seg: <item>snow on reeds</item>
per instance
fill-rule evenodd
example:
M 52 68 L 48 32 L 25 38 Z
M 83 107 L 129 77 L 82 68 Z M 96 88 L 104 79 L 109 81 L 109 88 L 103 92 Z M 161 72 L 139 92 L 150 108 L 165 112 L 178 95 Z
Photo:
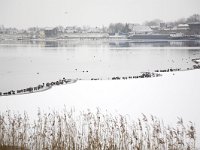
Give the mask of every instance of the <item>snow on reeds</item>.
M 89 109 L 85 112 L 81 112 L 76 116 L 74 110 L 67 111 L 65 108 L 61 112 L 55 111 L 51 111 L 47 113 L 43 113 L 39 110 L 35 120 L 29 118 L 26 112 L 23 114 L 8 111 L 0 113 L 0 149 L 10 150 L 11 149 L 27 149 L 40 150 L 44 149 L 59 150 L 142 150 L 171 149 L 169 150 L 195 149 L 196 135 L 194 124 L 192 122 L 184 123 L 182 118 L 177 118 L 177 123 L 174 127 L 165 125 L 161 120 L 154 116 L 147 117 L 142 113 L 142 117 L 137 120 L 131 120 L 130 116 L 116 115 L 114 116 L 108 113 L 101 113 L 98 108 L 94 114 Z

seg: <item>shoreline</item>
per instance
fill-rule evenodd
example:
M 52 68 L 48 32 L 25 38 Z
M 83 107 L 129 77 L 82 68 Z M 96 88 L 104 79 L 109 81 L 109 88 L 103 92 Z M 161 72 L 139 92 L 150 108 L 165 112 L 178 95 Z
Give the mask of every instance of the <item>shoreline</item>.
M 6 92 L 0 92 L 0 97 L 9 96 L 22 95 L 27 94 L 31 94 L 41 92 L 43 92 L 51 89 L 52 87 L 57 86 L 69 84 L 71 84 L 81 80 L 86 80 L 84 79 L 67 79 L 67 81 L 64 77 L 63 79 L 53 82 L 50 82 L 44 83 L 35 87 L 29 87 L 24 89 L 18 90 L 13 91 L 13 90 Z M 153 78 L 162 77 L 163 75 L 163 73 L 172 72 L 188 71 L 197 70 L 195 69 L 200 69 L 200 65 L 194 65 L 193 68 L 181 69 L 182 68 L 172 69 L 168 69 L 156 70 L 153 72 L 141 72 L 141 75 L 136 76 L 132 76 L 118 77 L 120 76 L 113 77 L 109 77 L 106 79 L 97 78 L 93 78 L 89 79 L 92 81 L 101 80 L 128 80 L 144 78 Z M 194 60 L 196 64 L 200 64 L 198 62 L 200 59 L 196 59 Z
M 58 86 L 45 92 L 40 92 L 36 94 L 26 94 L 19 96 L 6 96 L 0 98 L 1 103 L 0 107 L 1 113 L 7 110 L 11 110 L 17 112 L 22 112 L 27 111 L 31 118 L 37 115 L 38 108 L 47 112 L 51 109 L 54 110 L 62 110 L 64 105 L 68 109 L 74 108 L 77 112 L 90 109 L 92 111 L 98 108 L 104 111 L 108 110 L 111 114 L 115 113 L 124 115 L 128 114 L 136 117 L 143 113 L 147 115 L 153 115 L 162 119 L 169 124 L 173 124 L 177 121 L 177 117 L 181 117 L 184 118 L 184 122 L 189 121 L 194 122 L 197 129 L 198 136 L 197 140 L 200 146 L 200 133 L 199 106 L 199 91 L 198 87 L 200 83 L 200 68 L 188 71 L 164 72 L 162 78 L 152 78 L 146 79 L 146 78 L 135 80 L 105 80 L 99 81 L 83 80 L 69 86 Z
M 35 93 L 42 92 L 46 91 L 50 89 L 54 86 L 56 86 L 70 84 L 77 82 L 77 80 L 75 79 L 67 79 L 67 81 L 64 77 L 63 79 L 55 82 L 52 82 L 44 84 L 44 83 L 41 85 L 39 85 L 35 87 L 31 87 L 19 90 L 12 90 L 8 92 L 0 92 L 0 97 L 7 96 L 13 96 L 18 95 L 31 94 Z
M 86 41 L 124 41 L 136 43 L 146 43 L 150 42 L 154 43 L 159 42 L 157 43 L 162 42 L 178 41 L 182 42 L 191 41 L 196 41 L 200 42 L 200 39 L 133 39 L 122 37 L 73 37 L 69 38 L 52 38 L 36 39 L 19 39 L 21 40 L 17 39 L 0 39 L 0 42 L 7 41 L 21 41 L 28 42 L 26 41 L 33 42 L 41 42 L 50 41 L 48 42 L 53 41 L 51 42 L 56 41 L 54 42 L 59 41 L 71 41 L 75 40 Z

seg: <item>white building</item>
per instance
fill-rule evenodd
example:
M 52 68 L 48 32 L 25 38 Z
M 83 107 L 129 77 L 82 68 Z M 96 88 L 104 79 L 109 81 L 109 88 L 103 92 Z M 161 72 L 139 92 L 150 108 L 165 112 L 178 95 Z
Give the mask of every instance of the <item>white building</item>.
M 177 30 L 189 30 L 189 25 L 187 24 L 180 24 L 177 26 Z

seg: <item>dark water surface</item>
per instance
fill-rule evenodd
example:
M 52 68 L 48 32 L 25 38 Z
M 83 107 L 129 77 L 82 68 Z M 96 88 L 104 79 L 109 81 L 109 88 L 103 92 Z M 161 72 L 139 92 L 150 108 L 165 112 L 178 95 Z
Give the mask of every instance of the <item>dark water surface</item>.
M 195 64 L 191 59 L 200 58 L 200 41 L 176 41 L 154 42 L 113 41 L 89 40 L 72 40 L 68 41 L 52 41 L 41 42 L 36 41 L 28 42 L 17 41 L 15 42 L 2 41 L 0 44 L 0 92 L 25 88 L 32 86 L 36 86 L 41 83 L 54 81 L 64 77 L 68 79 L 89 79 L 94 78 L 109 79 L 115 76 L 123 76 L 136 75 L 146 71 L 152 72 L 158 69 L 178 68 L 185 69 L 190 68 Z

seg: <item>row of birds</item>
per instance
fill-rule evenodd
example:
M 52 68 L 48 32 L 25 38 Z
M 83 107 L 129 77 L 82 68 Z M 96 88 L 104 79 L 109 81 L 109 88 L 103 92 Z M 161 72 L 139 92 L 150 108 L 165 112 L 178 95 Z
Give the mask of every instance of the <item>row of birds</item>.
M 13 90 L 6 92 L 0 92 L 0 96 L 6 96 L 19 94 L 23 94 L 36 92 L 48 89 L 52 87 L 53 86 L 57 85 L 61 85 L 66 84 L 70 82 L 74 82 L 77 80 L 70 79 L 66 79 L 64 78 L 54 82 L 49 82 L 41 84 L 37 85 L 39 86 L 31 87 L 27 88 L 14 91 L 15 90 Z M 159 70 L 155 70 L 155 73 L 149 72 L 144 72 L 140 75 L 136 76 L 129 76 L 121 77 L 117 76 L 115 77 L 109 78 L 107 79 L 116 80 L 125 80 L 130 79 L 145 78 L 158 77 L 162 75 L 157 72 L 169 72 L 180 71 L 181 69 L 182 68 L 178 68 L 174 69 L 169 69 Z M 200 69 L 200 65 L 193 65 L 193 69 Z M 91 78 L 91 80 L 103 80 L 100 78 Z M 87 72 L 89 71 L 85 71 L 83 72 Z M 190 69 L 189 67 L 188 70 Z M 81 80 L 80 78 L 79 80 Z
M 37 92 L 51 88 L 53 86 L 57 85 L 61 85 L 66 84 L 71 82 L 75 82 L 76 80 L 71 79 L 67 79 L 63 78 L 64 79 L 61 79 L 57 81 L 53 82 L 49 82 L 41 84 L 37 85 L 39 86 L 24 88 L 26 89 L 15 90 L 17 91 L 13 90 L 6 92 L 0 92 L 0 96 L 6 96 L 19 94 L 23 94 Z

